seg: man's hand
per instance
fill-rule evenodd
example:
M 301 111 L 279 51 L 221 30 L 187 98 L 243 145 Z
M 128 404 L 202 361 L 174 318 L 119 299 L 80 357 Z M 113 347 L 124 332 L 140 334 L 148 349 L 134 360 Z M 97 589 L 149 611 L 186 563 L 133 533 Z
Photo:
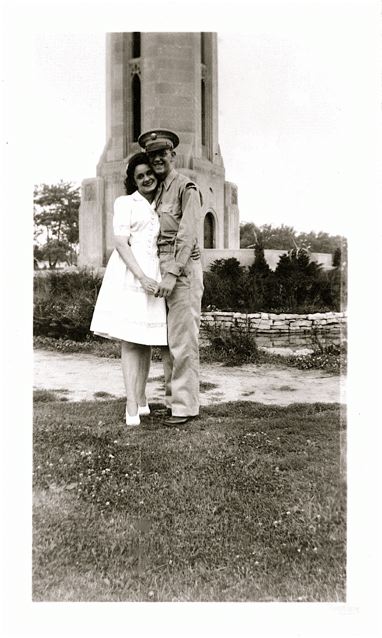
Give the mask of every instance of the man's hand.
M 171 294 L 176 283 L 177 277 L 171 273 L 167 273 L 163 279 L 158 285 L 157 291 L 154 296 L 167 298 Z
M 198 245 L 195 245 L 190 255 L 193 260 L 197 260 L 200 258 L 201 254 L 200 250 Z

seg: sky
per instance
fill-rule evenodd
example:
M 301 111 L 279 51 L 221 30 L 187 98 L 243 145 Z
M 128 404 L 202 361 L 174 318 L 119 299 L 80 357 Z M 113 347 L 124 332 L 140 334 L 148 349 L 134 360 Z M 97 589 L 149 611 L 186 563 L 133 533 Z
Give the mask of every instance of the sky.
M 370 25 L 370 12 L 364 10 L 368 3 L 336 2 L 288 2 L 255 5 L 247 30 L 231 31 L 224 22 L 218 30 L 219 139 L 226 170 L 226 179 L 238 184 L 240 220 L 258 224 L 289 225 L 300 231 L 322 231 L 346 235 L 349 231 L 349 207 L 354 204 L 350 186 L 354 178 L 354 143 L 361 134 L 354 124 L 363 105 L 362 85 L 368 80 L 362 57 L 367 55 L 367 30 Z M 92 29 L 91 20 L 86 31 L 76 32 L 39 31 L 34 38 L 34 91 L 39 101 L 34 113 L 36 141 L 39 151 L 33 162 L 34 183 L 55 183 L 61 179 L 79 184 L 83 178 L 93 177 L 105 142 L 105 32 Z M 121 18 L 120 31 L 125 27 Z

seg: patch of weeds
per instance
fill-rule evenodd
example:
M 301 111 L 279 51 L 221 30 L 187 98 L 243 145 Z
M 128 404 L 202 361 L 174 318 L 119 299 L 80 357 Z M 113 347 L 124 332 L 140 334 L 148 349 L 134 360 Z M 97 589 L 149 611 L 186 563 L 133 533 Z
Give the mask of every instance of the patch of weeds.
M 201 349 L 201 360 L 205 362 L 221 362 L 227 366 L 235 366 L 247 363 L 254 363 L 259 361 L 259 352 L 254 335 L 247 330 L 236 326 L 228 330 L 214 324 L 212 327 L 206 325 L 204 329 L 205 336 L 209 339 L 210 345 Z
M 58 391 L 54 390 L 36 389 L 33 392 L 33 402 L 36 403 L 44 403 L 55 402 L 59 400 L 59 398 L 56 393 Z
M 219 387 L 218 385 L 214 383 L 201 381 L 200 384 L 200 392 L 202 392 L 203 393 L 216 388 Z
M 69 339 L 54 338 L 47 336 L 35 336 L 33 340 L 34 348 L 39 348 L 45 350 L 54 351 L 62 353 L 89 354 L 105 358 L 120 358 L 120 342 L 107 339 L 99 340 L 89 338 L 88 340 L 80 341 L 76 341 Z
M 347 346 L 346 342 L 325 344 L 322 343 L 317 335 L 313 335 L 312 342 L 313 351 L 306 355 L 300 355 L 288 357 L 288 364 L 296 367 L 300 369 L 320 369 L 333 374 L 340 374 L 346 372 L 347 364 Z
M 98 391 L 93 394 L 93 396 L 96 398 L 110 399 L 115 398 L 115 395 L 109 393 L 105 391 Z
M 58 338 L 38 335 L 33 337 L 33 342 L 34 348 L 38 348 L 43 350 L 54 351 L 62 353 L 89 354 L 104 358 L 108 358 L 119 359 L 121 354 L 121 345 L 119 340 L 103 339 L 88 335 L 86 339 L 81 341 L 77 341 L 65 338 Z M 161 347 L 152 347 L 152 361 L 161 361 Z

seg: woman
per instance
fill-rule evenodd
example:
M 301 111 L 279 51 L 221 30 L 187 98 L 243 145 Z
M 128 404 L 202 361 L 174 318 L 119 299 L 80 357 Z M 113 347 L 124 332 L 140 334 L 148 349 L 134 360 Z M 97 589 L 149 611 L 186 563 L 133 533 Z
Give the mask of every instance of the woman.
M 151 345 L 167 345 L 166 307 L 164 299 L 154 296 L 161 278 L 157 253 L 157 240 L 159 232 L 159 220 L 153 204 L 158 181 L 149 165 L 145 153 L 136 153 L 130 160 L 127 167 L 125 183 L 126 195 L 118 197 L 114 204 L 113 226 L 116 246 L 108 262 L 96 304 L 90 328 L 95 334 L 108 338 L 116 338 L 122 341 L 121 355 L 122 367 L 127 399 L 126 406 L 126 424 L 131 426 L 139 425 L 141 415 L 150 413 L 145 394 L 151 359 Z

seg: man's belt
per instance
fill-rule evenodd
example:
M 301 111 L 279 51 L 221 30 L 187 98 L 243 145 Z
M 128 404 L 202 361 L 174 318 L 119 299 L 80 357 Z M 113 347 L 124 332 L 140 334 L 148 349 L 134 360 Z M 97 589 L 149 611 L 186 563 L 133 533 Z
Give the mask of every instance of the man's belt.
M 158 248 L 158 253 L 159 255 L 164 254 L 174 254 L 174 245 L 159 245 Z

